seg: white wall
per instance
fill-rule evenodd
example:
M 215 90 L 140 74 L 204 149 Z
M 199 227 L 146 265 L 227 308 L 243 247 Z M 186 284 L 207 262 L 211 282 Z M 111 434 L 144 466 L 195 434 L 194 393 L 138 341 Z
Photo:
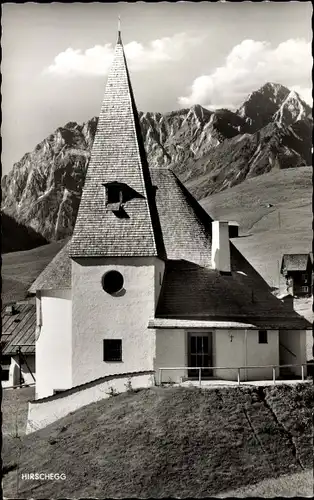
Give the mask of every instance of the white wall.
M 314 356 L 313 355 L 313 343 L 314 341 L 313 334 L 312 330 L 306 330 L 306 357 L 308 361 L 312 360 Z
M 296 355 L 296 357 L 291 354 L 284 348 L 280 347 L 280 359 L 281 364 L 299 364 L 306 363 L 307 355 L 307 348 L 306 344 L 307 340 L 307 332 L 304 330 L 280 330 L 280 342 L 292 352 Z M 301 376 L 301 367 L 290 367 L 289 369 L 296 375 Z
M 232 367 L 244 366 L 279 365 L 279 338 L 277 330 L 268 330 L 268 344 L 258 344 L 258 330 L 230 329 L 217 329 L 213 331 L 213 366 L 230 368 L 214 370 L 214 377 L 218 379 L 227 380 L 237 380 L 238 374 L 238 370 Z M 180 367 L 189 365 L 188 364 L 187 331 L 178 329 L 158 329 L 156 332 L 156 358 L 154 366 L 157 372 L 157 381 L 158 379 L 158 368 L 167 367 Z M 255 368 L 253 369 L 242 369 L 240 373 L 242 381 L 247 380 L 265 380 L 272 379 L 273 375 L 272 368 Z M 175 382 L 179 382 L 181 377 L 187 377 L 187 370 L 162 371 L 162 372 L 162 380 L 166 382 L 171 380 Z M 278 367 L 276 370 L 276 377 L 280 376 Z
M 23 379 L 25 384 L 33 384 L 34 380 L 31 374 L 32 372 L 36 380 L 36 375 L 35 370 L 36 372 L 35 361 L 35 355 L 25 355 L 27 366 L 22 356 L 21 361 L 22 361 L 21 366 L 21 370 Z M 12 371 L 12 385 L 19 384 L 19 357 L 20 356 L 16 355 L 11 357 L 10 376 L 11 380 L 11 369 Z
M 2 381 L 2 388 L 12 387 L 20 384 L 20 379 L 19 356 L 14 354 L 10 359 L 9 372 L 9 381 Z M 29 354 L 25 356 L 28 368 L 24 360 L 24 357 L 22 357 L 22 363 L 21 370 L 22 376 L 24 380 L 24 384 L 34 384 L 34 380 L 31 374 L 32 372 L 36 379 L 35 368 L 35 354 Z
M 180 367 L 187 366 L 188 361 L 187 354 L 187 334 L 185 330 L 177 329 L 158 329 L 156 332 L 156 355 L 154 367 L 156 371 L 156 378 L 159 382 L 159 373 L 158 368 L 167 367 Z M 162 382 L 167 382 L 171 381 L 179 383 L 181 378 L 187 376 L 187 370 L 164 370 L 162 373 Z
M 268 343 L 264 344 L 258 344 L 258 330 L 247 330 L 247 365 L 255 366 L 264 365 L 279 365 L 279 335 L 278 330 L 267 330 L 267 337 Z M 247 369 L 247 380 L 265 380 L 272 379 L 273 375 L 272 368 L 262 368 L 258 369 Z M 276 369 L 276 377 L 279 377 L 279 369 Z
M 39 337 L 36 343 L 36 398 L 40 398 L 52 395 L 54 389 L 65 389 L 72 386 L 71 367 L 71 315 L 72 311 L 71 290 L 59 290 L 55 291 L 41 291 L 41 318 L 42 324 Z
M 72 391 L 69 394 L 65 393 L 56 395 L 46 401 L 30 402 L 28 409 L 28 417 L 26 433 L 28 434 L 40 429 L 82 407 L 97 401 L 110 397 L 110 390 L 113 389 L 119 393 L 125 392 L 128 388 L 128 381 L 130 380 L 133 389 L 146 388 L 154 385 L 154 378 L 153 374 L 134 374 L 130 377 L 126 376 L 119 378 L 113 378 L 92 383 Z
M 234 329 L 230 330 L 216 329 L 213 336 L 213 365 L 220 367 L 229 366 L 233 367 L 245 365 L 245 338 L 243 330 L 236 330 Z M 217 379 L 232 380 L 237 380 L 238 371 L 234 369 L 228 369 L 224 370 L 214 370 L 214 375 Z M 244 372 L 241 370 L 241 380 L 244 380 Z
M 148 321 L 154 317 L 158 289 L 155 284 L 155 279 L 161 265 L 157 258 L 112 258 L 76 259 L 72 261 L 73 318 L 72 361 L 72 381 L 74 386 L 107 375 L 111 374 L 153 369 L 153 362 L 155 355 L 155 331 L 147 328 Z M 124 290 L 117 296 L 112 296 L 103 290 L 101 281 L 104 274 L 110 270 L 116 270 L 122 273 L 124 280 Z M 122 339 L 122 362 L 103 362 L 103 343 L 103 339 Z
M 242 329 L 236 329 L 224 330 L 216 329 L 214 339 L 214 362 L 215 366 L 246 366 L 275 365 L 279 365 L 279 338 L 277 330 L 268 330 L 268 344 L 258 344 L 258 330 Z M 241 380 L 267 380 L 272 378 L 272 368 L 255 368 L 253 369 L 244 369 L 240 371 Z M 215 370 L 215 376 L 222 379 L 237 380 L 237 370 L 233 369 L 227 370 Z M 276 369 L 276 376 L 279 377 L 279 369 Z

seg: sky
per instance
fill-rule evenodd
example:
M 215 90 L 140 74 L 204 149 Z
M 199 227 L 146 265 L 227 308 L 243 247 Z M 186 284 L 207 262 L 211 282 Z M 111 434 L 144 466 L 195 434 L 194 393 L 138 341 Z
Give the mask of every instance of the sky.
M 312 56 L 311 51 L 312 31 L 311 26 L 312 2 L 246 2 L 236 3 L 222 2 L 100 3 L 2 4 L 2 174 L 7 173 L 17 161 L 57 128 L 71 121 L 82 123 L 98 115 L 103 97 L 107 75 L 117 38 L 118 18 L 120 14 L 122 37 L 138 110 L 166 112 L 199 104 L 210 109 L 225 108 L 236 109 L 250 93 L 269 81 L 282 84 L 298 92 L 305 101 L 312 105 Z

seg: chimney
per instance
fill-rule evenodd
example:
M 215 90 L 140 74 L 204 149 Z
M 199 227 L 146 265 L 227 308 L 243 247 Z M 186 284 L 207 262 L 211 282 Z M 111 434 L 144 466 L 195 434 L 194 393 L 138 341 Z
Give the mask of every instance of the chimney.
M 213 269 L 216 269 L 221 272 L 230 273 L 231 271 L 230 254 L 229 231 L 229 227 L 228 222 L 218 221 L 212 221 L 212 265 Z

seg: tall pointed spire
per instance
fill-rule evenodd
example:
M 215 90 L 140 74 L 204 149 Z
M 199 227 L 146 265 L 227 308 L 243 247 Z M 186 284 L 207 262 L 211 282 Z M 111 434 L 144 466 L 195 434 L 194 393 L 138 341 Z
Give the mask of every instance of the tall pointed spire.
M 155 202 L 155 192 L 152 185 L 138 116 L 119 30 L 118 42 L 116 46 L 114 60 L 109 73 L 104 98 L 100 112 L 96 133 L 70 248 L 71 257 L 130 256 L 165 256 L 160 225 Z

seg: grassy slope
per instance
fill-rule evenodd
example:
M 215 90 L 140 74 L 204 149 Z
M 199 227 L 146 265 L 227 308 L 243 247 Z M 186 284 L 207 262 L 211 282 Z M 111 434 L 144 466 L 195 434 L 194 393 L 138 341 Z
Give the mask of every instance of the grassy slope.
M 26 428 L 28 408 L 28 402 L 35 398 L 35 387 L 25 387 L 21 389 L 7 389 L 3 390 L 1 407 L 3 423 L 2 424 L 2 435 L 10 438 L 16 434 L 21 435 L 25 434 Z
M 285 284 L 279 272 L 283 253 L 305 253 L 312 250 L 312 167 L 307 167 L 277 171 L 247 180 L 241 184 L 221 193 L 216 194 L 204 199 L 201 203 L 211 216 L 215 218 L 230 220 L 236 220 L 240 225 L 240 237 L 232 240 L 237 247 L 269 284 L 270 286 L 284 290 Z M 296 300 L 295 308 L 311 320 L 312 316 L 312 300 Z M 274 205 L 268 208 L 266 204 Z
M 18 462 L 18 453 L 20 449 L 20 468 L 7 473 L 3 481 L 4 496 L 17 498 L 86 497 L 115 498 L 136 497 L 194 497 L 213 496 L 224 491 L 257 483 L 264 479 L 302 471 L 312 466 L 312 434 L 313 386 L 309 384 L 293 386 L 277 386 L 265 388 L 227 388 L 216 390 L 200 390 L 196 388 L 156 388 L 123 394 L 87 406 L 35 433 L 24 437 L 16 444 L 14 439 L 3 448 L 4 467 L 9 468 Z M 19 481 L 19 493 L 16 489 L 17 475 L 29 471 L 66 473 L 67 479 L 63 481 Z
M 308 470 L 298 473 L 283 475 L 277 478 L 269 478 L 251 486 L 242 487 L 235 490 L 227 491 L 217 495 L 218 498 L 231 497 L 243 498 L 247 497 L 251 498 L 262 497 L 308 497 L 312 498 L 314 493 L 313 488 L 313 470 Z
M 2 300 L 4 304 L 12 301 L 23 300 L 25 297 L 28 289 L 32 283 L 52 259 L 63 246 L 64 244 L 64 240 L 41 246 L 31 250 L 15 252 L 9 253 L 2 255 Z

